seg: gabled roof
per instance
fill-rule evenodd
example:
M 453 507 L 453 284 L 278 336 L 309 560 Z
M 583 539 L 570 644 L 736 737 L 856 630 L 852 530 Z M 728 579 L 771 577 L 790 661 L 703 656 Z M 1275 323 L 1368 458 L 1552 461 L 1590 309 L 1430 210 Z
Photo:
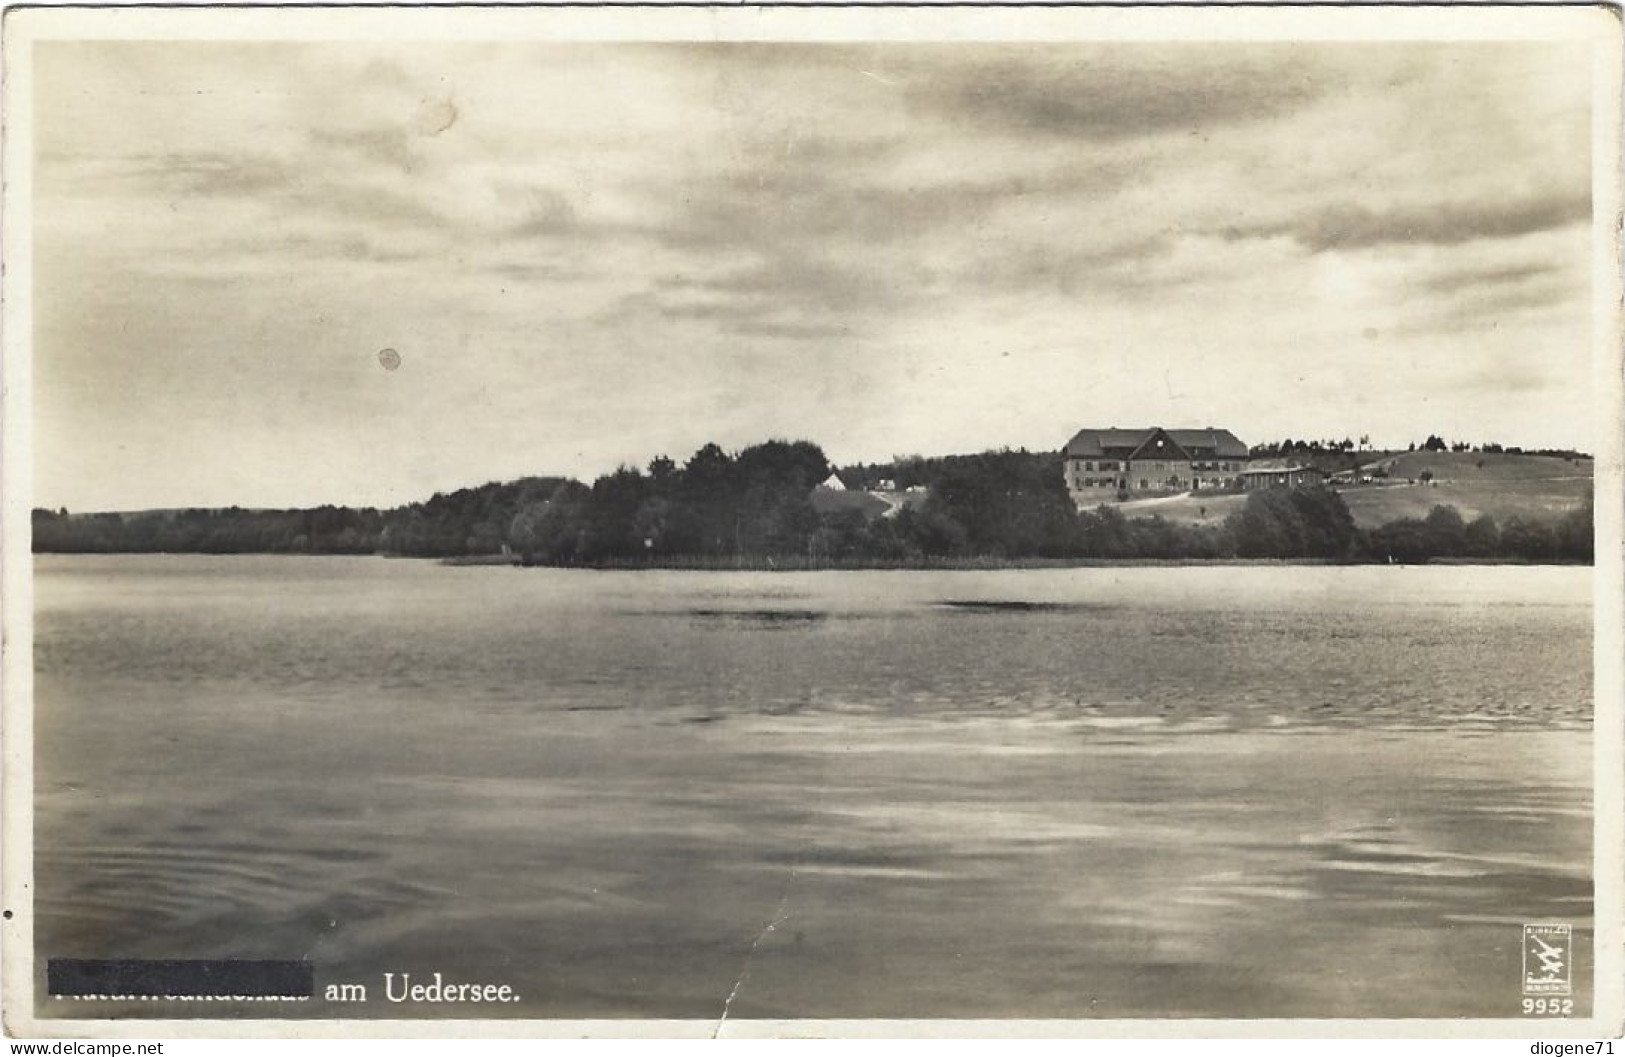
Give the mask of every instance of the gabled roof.
M 1104 456 L 1109 452 L 1124 456 L 1144 442 L 1153 431 L 1148 429 L 1112 429 L 1084 429 L 1079 431 L 1063 449 L 1064 455 L 1079 457 Z
M 1070 457 L 1127 457 L 1160 433 L 1169 438 L 1193 458 L 1247 458 L 1248 448 L 1228 430 L 1207 428 L 1163 430 L 1159 427 L 1136 429 L 1082 429 L 1064 446 L 1063 455 Z
M 1206 428 L 1202 429 L 1178 429 L 1166 431 L 1174 440 L 1195 455 L 1223 458 L 1246 458 L 1250 452 L 1247 446 L 1228 430 Z
M 1130 457 L 1131 459 L 1152 458 L 1188 461 L 1193 457 L 1165 430 L 1159 427 L 1152 430 L 1146 438 Z
M 827 478 L 816 487 L 822 489 L 839 492 L 847 490 L 846 486 L 837 473 L 832 472 Z

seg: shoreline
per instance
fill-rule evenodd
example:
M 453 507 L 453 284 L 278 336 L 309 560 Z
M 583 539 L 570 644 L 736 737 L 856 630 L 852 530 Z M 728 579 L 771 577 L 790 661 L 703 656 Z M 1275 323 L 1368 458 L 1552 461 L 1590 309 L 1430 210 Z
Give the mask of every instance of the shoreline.
M 1053 558 L 952 558 L 884 561 L 870 560 L 813 562 L 799 561 L 768 562 L 753 560 L 685 561 L 613 562 L 562 564 L 512 562 L 474 562 L 456 559 L 441 559 L 443 566 L 509 564 L 517 567 L 593 571 L 787 572 L 854 571 L 980 571 L 1142 567 L 1153 568 L 1199 567 L 1288 567 L 1465 566 L 1593 567 L 1594 562 L 1534 562 L 1518 559 L 1439 559 L 1422 562 L 1353 561 L 1318 558 L 1271 559 L 1267 558 Z
M 81 551 L 47 550 L 31 552 L 32 556 L 193 556 L 217 558 L 254 557 L 311 558 L 377 558 L 392 561 L 421 561 L 448 567 L 497 567 L 597 571 L 781 572 L 858 571 L 983 571 L 1129 567 L 1294 567 L 1451 566 L 1594 567 L 1595 562 L 1569 561 L 1534 561 L 1516 558 L 1435 558 L 1419 562 L 1396 562 L 1323 558 L 1039 558 L 958 557 L 898 559 L 823 559 L 810 562 L 804 558 L 683 558 L 566 563 L 527 562 L 517 555 L 416 556 L 373 553 L 312 553 L 273 551 L 215 552 L 191 551 L 109 550 Z

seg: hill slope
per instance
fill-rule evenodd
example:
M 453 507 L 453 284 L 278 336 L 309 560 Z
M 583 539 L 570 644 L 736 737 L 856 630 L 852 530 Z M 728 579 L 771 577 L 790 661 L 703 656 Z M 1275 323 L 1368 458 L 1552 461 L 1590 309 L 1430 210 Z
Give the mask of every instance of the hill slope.
M 1385 469 L 1391 476 L 1374 484 L 1344 487 L 1339 490 L 1359 526 L 1368 529 L 1403 517 L 1424 517 L 1434 505 L 1452 505 L 1468 520 L 1486 512 L 1501 523 L 1514 516 L 1547 520 L 1581 506 L 1592 493 L 1592 460 L 1549 456 L 1439 452 L 1414 452 L 1385 457 L 1362 467 L 1367 471 Z M 1159 515 L 1169 520 L 1190 524 L 1217 523 L 1245 500 L 1244 495 L 1181 496 L 1119 503 L 1116 508 L 1127 517 Z M 1420 481 L 1425 470 L 1433 475 L 1429 483 Z

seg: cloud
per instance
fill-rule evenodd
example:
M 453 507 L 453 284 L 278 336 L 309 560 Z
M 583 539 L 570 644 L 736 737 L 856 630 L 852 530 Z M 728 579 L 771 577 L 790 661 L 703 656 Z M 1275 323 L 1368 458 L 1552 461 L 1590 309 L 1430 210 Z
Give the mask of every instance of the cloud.
M 530 282 L 568 280 L 582 278 L 578 270 L 553 263 L 541 262 L 519 262 L 504 260 L 490 266 L 489 271 L 496 276 L 518 282 Z
M 516 238 L 558 238 L 580 233 L 580 221 L 575 206 L 563 193 L 533 187 L 525 194 L 528 201 L 521 218 L 506 227 L 504 234 Z
M 450 219 L 425 200 L 424 196 L 378 184 L 370 185 L 333 179 L 321 179 L 302 184 L 290 197 L 300 210 L 310 215 L 325 217 L 333 221 L 377 226 L 385 229 L 405 227 L 447 229 L 451 223 Z
M 1175 279 L 1160 273 L 1150 266 L 1172 259 L 1178 242 L 1174 237 L 1161 233 L 1117 242 L 1105 241 L 1075 245 L 1042 244 L 1000 256 L 987 256 L 968 263 L 964 278 L 968 283 L 990 285 L 1000 290 L 1025 291 L 1048 288 L 1070 295 L 1106 289 L 1128 296 L 1143 296 Z
M 289 187 L 292 181 L 288 166 L 276 155 L 253 151 L 170 151 L 113 156 L 49 153 L 39 159 L 42 172 L 46 174 L 46 193 L 106 198 L 126 195 L 141 196 L 224 196 L 251 197 L 275 193 Z
M 201 153 L 188 155 L 166 155 L 155 161 L 151 174 L 156 180 L 173 182 L 183 193 L 201 195 L 253 196 L 276 192 L 289 186 L 290 178 L 288 171 L 278 159 L 262 154 L 253 154 L 234 156 L 221 153 Z
M 948 64 L 908 78 L 910 97 L 918 107 L 1000 132 L 1109 142 L 1258 121 L 1306 106 L 1336 86 L 1337 70 L 1303 61 L 1284 48 L 1243 49 L 1223 58 L 1206 45 L 1078 49 L 1034 46 L 997 59 Z
M 1471 202 L 1440 200 L 1423 205 L 1404 205 L 1378 211 L 1352 202 L 1316 209 L 1284 222 L 1226 228 L 1222 233 L 1230 241 L 1288 236 L 1313 253 L 1391 245 L 1418 244 L 1449 246 L 1480 240 L 1513 238 L 1588 221 L 1591 215 L 1590 195 L 1559 194 L 1512 201 Z
M 1421 285 L 1433 292 L 1448 293 L 1485 287 L 1498 287 L 1511 284 L 1521 284 L 1528 280 L 1553 276 L 1559 269 L 1554 263 L 1545 263 L 1500 265 L 1462 269 L 1424 279 Z
M 163 474 L 202 503 L 307 487 L 309 452 L 371 444 L 435 465 L 436 487 L 518 470 L 593 473 L 625 460 L 794 429 L 854 456 L 1055 442 L 1088 418 L 1242 421 L 1251 433 L 1299 434 L 1310 418 L 1365 432 L 1408 428 L 1417 392 L 1442 400 L 1441 365 L 1480 356 L 1559 379 L 1537 405 L 1503 385 L 1476 389 L 1459 412 L 1529 442 L 1528 420 L 1581 446 L 1587 257 L 1585 66 L 1542 45 L 916 45 L 447 44 L 427 41 L 370 45 L 94 44 L 42 48 L 36 211 L 39 419 L 73 424 L 40 441 L 60 503 L 91 508 Z M 157 408 L 208 425 L 232 466 L 261 466 L 260 479 L 195 484 L 183 460 L 140 469 L 99 437 L 156 435 Z M 332 500 L 413 494 L 424 482 L 394 464 L 333 481 Z M 407 352 L 411 369 L 384 378 L 372 356 L 385 344 Z M 310 435 L 303 462 L 280 439 L 291 421 Z M 1324 367 L 1305 383 L 1304 348 Z M 1357 379 L 1383 378 L 1368 404 Z
M 627 297 L 597 316 L 598 324 L 616 329 L 624 329 L 633 318 L 708 322 L 733 335 L 810 341 L 863 330 L 876 320 L 905 309 L 916 296 L 907 283 L 889 282 L 868 262 L 825 259 L 785 248 L 752 264 L 726 268 L 706 276 L 652 275 L 648 288 Z
M 285 253 L 301 257 L 357 263 L 388 264 L 420 260 L 420 254 L 399 249 L 387 247 L 364 235 L 339 233 L 320 235 L 304 233 L 291 233 L 238 241 L 238 247 L 245 256 L 264 253 L 268 246 Z
M 341 129 L 311 129 L 311 139 L 322 147 L 332 148 L 358 162 L 374 164 L 408 174 L 423 164 L 406 128 L 394 125 L 375 125 L 369 127 Z
M 861 331 L 907 315 L 933 299 L 960 296 L 954 285 L 1005 274 L 1008 284 L 1028 280 L 1036 268 L 1056 266 L 1046 254 L 1054 231 L 1041 231 L 1037 245 L 1025 234 L 1000 241 L 1001 216 L 1012 211 L 1045 212 L 1074 201 L 1104 199 L 1133 178 L 1131 165 L 1104 161 L 1040 162 L 1030 167 L 965 177 L 952 170 L 925 180 L 854 152 L 846 168 L 805 165 L 798 149 L 791 164 L 739 162 L 722 171 L 692 174 L 676 185 L 643 184 L 651 213 L 641 225 L 603 233 L 609 237 L 645 239 L 689 265 L 679 273 L 652 273 L 650 304 L 672 317 L 714 320 L 730 333 L 811 340 Z M 1116 254 L 1152 252 L 1147 246 L 1097 248 L 1084 243 L 1061 253 L 1076 265 L 1107 265 Z M 823 140 L 812 152 L 828 156 L 843 154 Z M 1023 263 L 1030 253 L 1045 258 L 1045 264 Z
M 1588 306 L 1584 298 L 1584 287 L 1548 272 L 1549 277 L 1532 282 L 1497 283 L 1493 281 L 1481 286 L 1445 287 L 1453 296 L 1439 302 L 1423 301 L 1416 319 L 1405 328 L 1414 332 L 1435 331 L 1458 334 L 1502 327 L 1513 321 L 1548 314 L 1576 321 L 1585 320 Z
M 850 324 L 834 322 L 819 323 L 809 322 L 800 323 L 743 321 L 736 324 L 733 328 L 735 332 L 745 336 L 800 341 L 824 341 L 831 338 L 851 336 L 853 328 Z

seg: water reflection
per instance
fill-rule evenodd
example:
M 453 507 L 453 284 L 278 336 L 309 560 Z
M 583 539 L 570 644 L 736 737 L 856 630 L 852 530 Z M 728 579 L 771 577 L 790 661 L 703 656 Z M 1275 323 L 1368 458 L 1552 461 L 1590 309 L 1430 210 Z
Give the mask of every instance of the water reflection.
M 41 956 L 312 957 L 319 982 L 437 970 L 511 982 L 526 1000 L 502 1015 L 717 1017 L 753 944 L 752 969 L 729 1017 L 1514 1016 L 1521 921 L 1574 923 L 1580 981 L 1590 969 L 1589 619 L 1584 569 L 1092 569 L 1045 573 L 625 574 L 446 568 L 411 561 L 134 558 L 40 559 L 37 635 L 37 931 Z M 380 1003 L 344 1015 L 401 1015 Z M 334 1015 L 322 1004 L 278 1013 Z

